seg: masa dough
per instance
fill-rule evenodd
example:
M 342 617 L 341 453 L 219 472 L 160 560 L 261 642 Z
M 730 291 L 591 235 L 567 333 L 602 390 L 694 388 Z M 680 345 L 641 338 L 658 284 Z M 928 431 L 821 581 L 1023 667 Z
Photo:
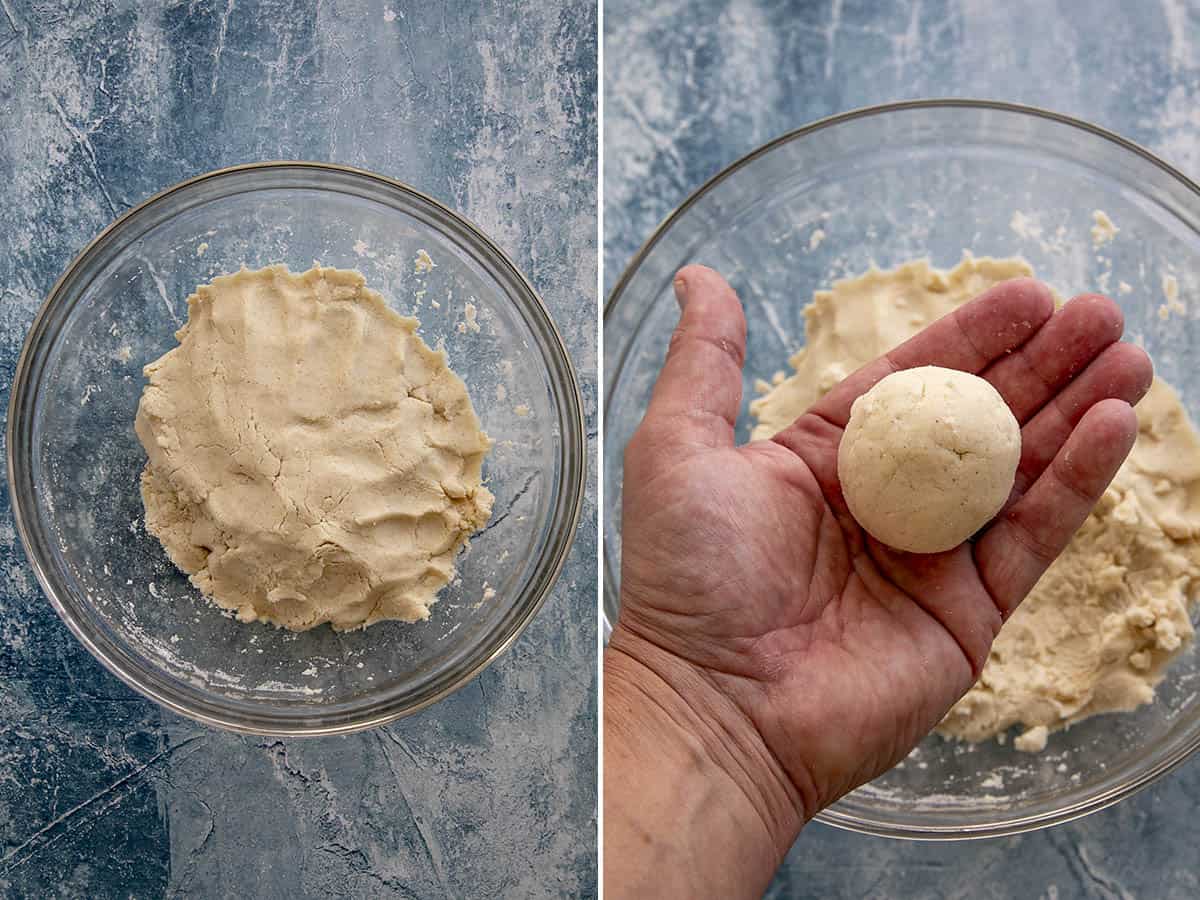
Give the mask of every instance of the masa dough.
M 246 622 L 262 620 L 297 631 L 327 622 L 340 631 L 387 619 L 427 619 L 437 591 L 453 577 L 456 551 L 489 519 L 493 497 L 481 483 L 481 464 L 490 447 L 462 381 L 449 367 L 444 353 L 430 349 L 416 333 L 419 322 L 392 312 L 357 272 L 317 267 L 298 275 L 275 266 L 218 277 L 188 298 L 189 320 L 175 335 L 181 344 L 150 364 L 134 427 L 150 458 L 141 478 L 147 528 L 202 592 Z
M 916 553 L 938 553 L 960 545 L 993 518 L 1010 496 L 1021 451 L 1020 427 L 1000 393 L 985 380 L 970 373 L 934 366 L 924 366 L 891 373 L 855 400 L 838 451 L 838 472 L 843 494 L 852 515 L 873 537 L 896 549 Z
M 1193 637 L 1188 605 L 1200 586 L 1200 441 L 1172 387 L 1158 378 L 1138 407 L 1139 433 L 1134 449 L 1100 502 L 1064 551 L 1001 630 L 978 682 L 953 708 L 938 728 L 943 734 L 973 741 L 1003 734 L 1013 724 L 1028 730 L 1019 746 L 1034 752 L 1044 746 L 1042 727 L 1050 732 L 1097 713 L 1130 709 L 1150 701 L 1168 663 Z M 858 278 L 835 282 L 831 291 L 818 291 L 805 311 L 807 345 L 789 360 L 796 372 L 750 406 L 758 421 L 752 437 L 765 439 L 788 425 L 842 378 L 997 282 L 1033 273 L 1023 259 L 967 258 L 948 272 L 932 269 L 926 261 L 911 262 L 889 272 L 874 269 Z

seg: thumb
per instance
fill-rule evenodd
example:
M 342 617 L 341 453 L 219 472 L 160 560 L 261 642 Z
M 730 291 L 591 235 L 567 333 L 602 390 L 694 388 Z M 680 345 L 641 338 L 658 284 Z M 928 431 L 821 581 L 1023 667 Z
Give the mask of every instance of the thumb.
M 673 286 L 681 309 L 681 317 L 671 340 L 667 356 L 655 386 L 644 422 L 669 446 L 707 448 L 733 445 L 734 427 L 742 399 L 742 377 L 746 340 L 746 322 L 741 304 L 732 288 L 717 272 L 700 265 L 689 265 L 678 271 Z

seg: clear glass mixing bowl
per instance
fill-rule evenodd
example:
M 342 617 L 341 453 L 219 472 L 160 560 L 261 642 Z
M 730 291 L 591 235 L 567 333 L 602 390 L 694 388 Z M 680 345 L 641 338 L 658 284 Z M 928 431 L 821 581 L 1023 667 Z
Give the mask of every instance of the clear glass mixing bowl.
M 1159 374 L 1180 390 L 1193 420 L 1200 422 L 1200 378 L 1194 356 L 1200 346 L 1200 307 L 1160 320 L 1164 276 L 1176 276 L 1184 304 L 1195 297 L 1200 270 L 1200 189 L 1140 147 L 1088 124 L 1038 110 L 990 102 L 930 101 L 895 104 L 847 113 L 790 133 L 749 155 L 712 179 L 668 218 L 635 257 L 613 292 L 605 310 L 605 443 L 604 560 L 606 617 L 615 621 L 619 595 L 620 521 L 623 448 L 640 420 L 678 313 L 670 290 L 673 273 L 687 262 L 702 262 L 726 274 L 748 308 L 749 344 L 743 391 L 748 403 L 755 378 L 770 378 L 804 342 L 803 307 L 835 278 L 926 256 L 942 268 L 955 264 L 966 247 L 979 255 L 1022 255 L 1064 296 L 1090 290 L 1108 291 L 1124 309 L 1128 334 L 1150 351 Z M 966 838 L 1017 832 L 1068 820 L 1108 805 L 1151 782 L 1185 759 L 1200 743 L 1200 657 L 1190 649 L 1171 668 L 1154 704 L 1128 714 L 1097 717 L 1052 737 L 1045 753 L 1031 757 L 994 742 L 973 746 L 928 737 L 908 761 L 819 814 L 821 821 L 869 833 L 910 838 Z M 1121 230 L 1111 243 L 1093 248 L 1090 231 L 1096 209 L 1105 211 Z M 737 434 L 747 439 L 752 421 L 744 408 Z
M 28 557 L 48 598 L 73 632 L 104 665 L 136 689 L 179 713 L 234 730 L 276 734 L 330 734 L 370 727 L 415 711 L 463 685 L 514 641 L 548 595 L 573 539 L 584 492 L 584 424 L 575 374 L 554 326 L 534 290 L 495 244 L 455 213 L 402 184 L 365 172 L 311 162 L 239 166 L 201 176 L 156 195 L 112 224 L 68 267 L 39 312 L 21 354 L 11 394 L 7 450 L 14 514 Z M 491 522 L 458 558 L 458 578 L 444 589 L 425 623 L 382 622 L 363 631 L 336 634 L 327 625 L 301 634 L 233 621 L 200 596 L 141 525 L 143 511 L 137 484 L 146 457 L 132 427 L 144 381 L 140 368 L 177 344 L 173 334 L 186 318 L 186 296 L 219 273 L 283 262 L 300 272 L 315 263 L 359 270 L 397 311 L 419 317 L 425 342 L 445 345 L 452 367 L 464 377 L 485 429 L 496 443 L 483 472 L 496 501 Z M 425 250 L 437 267 L 419 272 L 413 261 Z M 479 309 L 475 331 L 464 316 L 468 300 Z

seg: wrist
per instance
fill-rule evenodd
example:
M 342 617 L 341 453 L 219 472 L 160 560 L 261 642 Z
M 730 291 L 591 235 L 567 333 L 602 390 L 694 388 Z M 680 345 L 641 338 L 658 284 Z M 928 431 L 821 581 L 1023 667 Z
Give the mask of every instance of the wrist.
M 605 870 L 607 883 L 616 889 L 639 861 L 620 857 L 634 853 L 656 868 L 642 870 L 665 896 L 661 879 L 668 870 L 688 880 L 677 893 L 717 896 L 760 896 L 807 818 L 802 798 L 749 719 L 705 673 L 618 624 L 604 658 L 605 717 Z

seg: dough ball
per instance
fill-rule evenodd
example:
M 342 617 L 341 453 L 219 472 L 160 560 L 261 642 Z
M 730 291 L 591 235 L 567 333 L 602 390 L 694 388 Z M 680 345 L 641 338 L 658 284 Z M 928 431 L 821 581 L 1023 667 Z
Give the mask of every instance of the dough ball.
M 462 380 L 448 368 L 445 353 L 429 348 L 417 333 L 418 321 L 392 312 L 357 272 L 318 267 L 300 274 L 275 266 L 217 277 L 188 298 L 189 321 L 177 334 L 179 345 L 145 368 L 147 383 L 134 425 L 149 458 L 141 481 L 147 528 L 202 592 L 244 622 L 262 620 L 297 631 L 328 623 L 340 631 L 387 619 L 414 621 L 427 618 L 437 591 L 454 576 L 454 558 L 469 536 L 487 522 L 494 498 L 481 483 L 481 464 L 490 447 Z
M 1020 427 L 999 393 L 987 381 L 968 373 L 928 365 L 888 375 L 855 401 L 838 452 L 838 471 L 845 500 L 858 523 L 878 540 L 894 548 L 915 553 L 943 552 L 957 546 L 985 525 L 1004 506 L 1012 488 L 1021 450 Z

